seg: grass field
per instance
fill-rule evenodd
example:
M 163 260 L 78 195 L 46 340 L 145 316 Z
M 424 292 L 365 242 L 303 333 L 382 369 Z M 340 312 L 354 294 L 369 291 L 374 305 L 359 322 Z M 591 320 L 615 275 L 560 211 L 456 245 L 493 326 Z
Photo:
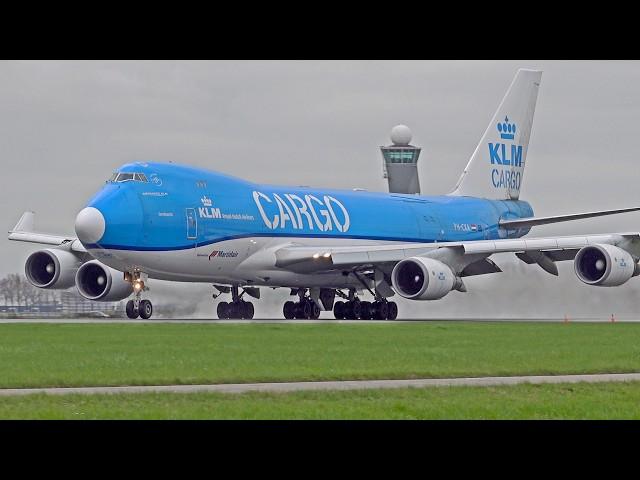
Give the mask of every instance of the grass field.
M 206 324 L 0 324 L 0 387 L 84 386 L 218 383 L 303 380 L 370 379 L 576 373 L 627 372 L 640 371 L 640 324 L 516 323 L 431 322 L 425 323 L 351 324 L 250 324 L 246 325 Z M 385 391 L 383 397 L 397 395 Z M 622 388 L 608 385 L 600 388 Z
M 278 393 L 218 394 L 205 393 L 173 394 L 70 395 L 66 396 L 33 395 L 22 397 L 0 397 L 0 418 L 5 419 L 432 419 L 640 419 L 640 382 L 620 384 L 523 385 L 502 387 L 443 387 L 424 389 Z

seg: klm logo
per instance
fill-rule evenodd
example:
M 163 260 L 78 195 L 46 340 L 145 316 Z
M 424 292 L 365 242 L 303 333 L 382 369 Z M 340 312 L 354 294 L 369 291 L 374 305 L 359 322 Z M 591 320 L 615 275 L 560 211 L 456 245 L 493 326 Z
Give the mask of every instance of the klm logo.
M 200 199 L 204 207 L 199 207 L 199 214 L 201 218 L 217 219 L 222 218 L 221 209 L 212 207 L 212 200 L 205 196 Z
M 503 166 L 502 168 L 496 167 L 491 170 L 491 180 L 494 188 L 507 189 L 514 191 L 519 191 L 522 177 L 522 170 L 517 171 L 512 168 L 504 168 L 505 167 L 523 167 L 523 149 L 521 145 L 516 145 L 512 143 L 494 143 L 488 142 L 490 165 Z M 504 121 L 497 124 L 497 128 L 501 140 L 514 141 L 517 129 L 515 122 L 511 123 L 506 115 Z
M 502 139 L 506 139 L 513 140 L 516 132 L 516 127 L 515 123 L 510 125 L 508 118 L 509 117 L 505 117 L 504 123 L 498 123 L 497 128 L 499 132 Z
M 488 143 L 491 164 L 505 165 L 509 165 L 521 167 L 522 165 L 522 146 L 518 145 L 510 145 L 510 151 L 505 144 L 498 144 Z
M 522 146 L 518 145 L 507 145 L 503 143 L 488 143 L 491 164 L 516 166 L 521 167 L 522 165 Z M 501 139 L 513 140 L 516 130 L 516 125 L 508 122 L 508 117 L 505 117 L 505 122 L 497 124 L 497 128 L 500 135 Z

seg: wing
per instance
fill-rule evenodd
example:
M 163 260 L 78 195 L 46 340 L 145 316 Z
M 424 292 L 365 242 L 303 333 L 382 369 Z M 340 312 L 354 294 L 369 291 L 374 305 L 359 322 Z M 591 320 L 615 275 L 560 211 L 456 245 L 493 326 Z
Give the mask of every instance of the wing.
M 504 228 L 530 227 L 562 222 L 612 215 L 637 211 L 640 210 L 640 207 L 634 207 L 622 209 L 590 212 L 542 217 L 536 217 L 522 218 L 510 220 L 504 219 L 499 222 L 500 226 Z
M 312 247 L 289 245 L 275 250 L 276 267 L 300 273 L 306 273 L 353 269 L 376 266 L 386 271 L 405 258 L 416 256 L 426 256 L 442 259 L 461 276 L 477 275 L 502 271 L 488 257 L 497 253 L 513 253 L 525 263 L 537 263 L 547 272 L 557 275 L 556 261 L 572 260 L 581 247 L 596 244 L 607 244 L 619 246 L 636 257 L 640 257 L 640 233 L 619 233 L 615 234 L 530 238 L 460 242 L 394 244 L 374 246 L 334 247 Z
M 63 236 L 34 232 L 35 213 L 31 211 L 26 211 L 21 217 L 14 228 L 7 233 L 9 233 L 8 240 L 19 241 L 58 246 L 70 245 L 70 250 L 81 253 L 86 253 L 86 250 L 78 239 L 74 236 Z

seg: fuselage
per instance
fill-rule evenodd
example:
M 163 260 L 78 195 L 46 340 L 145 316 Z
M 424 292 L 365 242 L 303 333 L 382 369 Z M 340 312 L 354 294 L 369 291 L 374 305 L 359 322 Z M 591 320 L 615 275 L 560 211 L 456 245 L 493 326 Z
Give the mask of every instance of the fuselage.
M 526 202 L 451 196 L 422 196 L 258 184 L 212 171 L 173 164 L 140 162 L 123 165 L 87 205 L 99 210 L 104 218 L 104 231 L 100 238 L 89 243 L 81 238 L 85 248 L 98 260 L 121 271 L 138 269 L 153 278 L 172 280 L 231 284 L 238 282 L 272 286 L 327 285 L 327 278 L 281 272 L 275 267 L 252 268 L 252 257 L 268 256 L 273 249 L 288 244 L 303 245 L 365 245 L 401 242 L 449 242 L 522 237 L 529 229 L 506 230 L 499 227 L 499 219 L 533 217 L 532 207 Z M 350 285 L 354 280 L 335 274 L 334 286 Z

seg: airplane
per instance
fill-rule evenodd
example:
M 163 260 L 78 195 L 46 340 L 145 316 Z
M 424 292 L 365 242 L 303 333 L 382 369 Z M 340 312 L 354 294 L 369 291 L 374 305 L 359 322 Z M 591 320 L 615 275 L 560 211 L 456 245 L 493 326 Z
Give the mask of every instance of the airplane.
M 635 211 L 640 207 L 541 217 L 535 217 L 530 203 L 519 199 L 527 157 L 528 147 L 542 71 L 520 68 L 453 190 L 447 195 L 429 196 L 259 184 L 217 172 L 171 163 L 137 162 L 121 166 L 76 216 L 75 235 L 61 236 L 34 232 L 34 212 L 24 212 L 8 239 L 50 245 L 29 255 L 25 263 L 26 278 L 38 288 L 66 289 L 75 285 L 81 296 L 94 301 L 118 301 L 131 297 L 126 304 L 127 317 L 149 319 L 154 311 L 150 301 L 142 298 L 151 279 L 211 283 L 220 294 L 231 294 L 230 300 L 217 303 L 218 318 L 252 319 L 255 307 L 246 297 L 260 298 L 261 287 L 288 288 L 297 301 L 285 301 L 282 313 L 285 318 L 318 319 L 322 311 L 332 311 L 336 319 L 363 319 L 396 320 L 399 311 L 393 295 L 416 301 L 437 301 L 453 291 L 466 292 L 465 277 L 502 272 L 490 256 L 508 251 L 527 264 L 536 264 L 550 274 L 558 275 L 556 262 L 573 260 L 577 279 L 589 285 L 605 287 L 620 286 L 640 273 L 640 232 L 530 238 L 525 236 L 535 226 Z

